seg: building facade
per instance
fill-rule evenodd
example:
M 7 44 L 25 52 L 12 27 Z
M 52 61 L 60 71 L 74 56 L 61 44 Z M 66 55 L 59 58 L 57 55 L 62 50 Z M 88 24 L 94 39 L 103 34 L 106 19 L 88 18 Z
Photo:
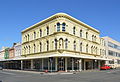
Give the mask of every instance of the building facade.
M 0 51 L 0 59 L 3 60 L 4 60 L 5 50 L 6 47 L 2 47 L 2 49 Z
M 14 51 L 14 47 L 10 48 L 9 49 L 9 59 L 11 59 L 15 57 Z
M 9 59 L 9 48 L 5 48 L 4 59 Z
M 14 46 L 14 50 L 15 58 L 20 58 L 22 53 L 22 46 L 20 42 L 18 44 L 17 42 Z
M 112 60 L 106 61 L 106 64 L 113 66 L 113 68 L 120 67 L 120 42 L 116 41 L 113 39 L 109 37 L 103 37 L 105 41 L 106 51 L 106 56 L 110 59 Z
M 100 38 L 100 32 L 92 27 L 72 17 L 67 14 L 63 13 L 58 13 L 30 27 L 22 31 L 22 67 L 20 68 L 25 69 L 31 69 L 42 70 L 63 71 L 78 71 L 92 69 L 99 69 L 100 66 L 105 63 L 106 57 L 105 59 L 105 54 L 104 39 Z

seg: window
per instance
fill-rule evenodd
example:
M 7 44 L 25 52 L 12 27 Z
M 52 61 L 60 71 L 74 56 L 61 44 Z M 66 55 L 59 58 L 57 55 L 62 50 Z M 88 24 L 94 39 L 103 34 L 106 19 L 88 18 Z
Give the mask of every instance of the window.
M 57 39 L 55 39 L 55 48 L 57 51 Z
M 82 37 L 82 30 L 80 30 L 80 37 Z
M 102 55 L 102 49 L 100 49 L 100 55 Z
M 34 39 L 36 39 L 36 32 L 34 32 Z
M 114 60 L 110 60 L 112 61 L 109 61 L 109 64 L 114 64 Z
M 73 33 L 75 36 L 75 27 L 73 27 Z
M 49 35 L 49 27 L 47 27 L 47 35 Z
M 69 48 L 68 47 L 68 39 L 66 39 L 65 42 L 65 49 Z
M 26 45 L 26 54 L 28 54 L 28 47 Z
M 96 51 L 96 55 L 97 53 L 97 46 L 96 49 L 95 48 Z
M 82 53 L 82 43 L 80 43 L 80 50 Z
M 31 50 L 29 45 L 28 49 L 29 47 L 29 53 L 30 55 L 30 50 Z
M 40 28 L 40 37 L 42 37 L 42 30 Z
M 25 34 L 25 41 L 27 41 L 27 36 Z
M 29 40 L 29 33 L 28 35 L 28 42 Z
M 93 45 L 91 48 L 91 54 L 93 54 Z
M 24 54 L 26 54 L 26 48 L 24 46 Z
M 36 53 L 36 45 L 34 43 L 34 53 Z
M 114 56 L 114 52 L 109 50 L 108 53 L 109 51 L 109 55 Z
M 60 23 L 57 23 L 57 31 L 60 31 Z
M 94 41 L 96 41 L 96 36 L 94 36 Z
M 40 41 L 40 53 L 42 50 L 42 45 Z
M 59 41 L 59 49 L 63 49 L 63 44 L 64 46 L 63 42 L 63 38 L 60 38 Z
M 92 35 L 92 41 L 94 41 L 94 35 Z
M 74 41 L 74 50 L 76 50 L 76 41 Z
M 86 32 L 86 39 L 88 39 L 88 32 Z
M 49 49 L 49 42 L 47 40 L 47 52 Z
M 65 28 L 66 24 L 64 22 L 62 25 L 62 31 L 66 32 L 65 31 Z
M 88 43 L 86 46 L 86 53 L 88 53 Z

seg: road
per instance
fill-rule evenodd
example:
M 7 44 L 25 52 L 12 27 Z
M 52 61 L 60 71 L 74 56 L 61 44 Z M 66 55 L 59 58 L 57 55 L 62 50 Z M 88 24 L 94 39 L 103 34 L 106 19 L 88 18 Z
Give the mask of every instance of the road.
M 82 72 L 75 74 L 68 74 L 70 73 L 66 74 L 47 74 L 31 73 L 26 72 L 12 71 L 7 71 L 5 70 L 1 71 L 0 69 L 0 80 L 2 80 L 2 82 L 120 82 L 120 69 L 117 69 L 115 70 L 100 71 L 88 72 Z

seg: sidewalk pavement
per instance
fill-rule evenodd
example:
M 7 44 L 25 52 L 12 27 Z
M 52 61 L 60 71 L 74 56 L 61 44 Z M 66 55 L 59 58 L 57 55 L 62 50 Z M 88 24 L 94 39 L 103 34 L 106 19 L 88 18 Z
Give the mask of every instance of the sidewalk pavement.
M 75 74 L 80 73 L 83 72 L 81 73 L 86 72 L 99 72 L 101 70 L 88 70 L 78 71 L 80 72 L 76 71 L 64 72 L 44 72 L 32 71 L 20 70 L 7 69 L 2 69 L 5 71 L 6 71 L 10 72 L 8 71 L 17 72 L 30 73 L 32 73 L 44 75 L 50 75 L 63 74 Z

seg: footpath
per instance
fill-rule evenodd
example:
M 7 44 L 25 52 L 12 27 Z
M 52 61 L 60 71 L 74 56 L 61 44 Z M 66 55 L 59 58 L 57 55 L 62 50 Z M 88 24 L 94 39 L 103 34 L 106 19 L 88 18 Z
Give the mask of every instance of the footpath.
M 3 69 L 3 71 L 12 72 L 16 72 L 27 73 L 31 73 L 45 75 L 50 75 L 63 74 L 75 74 L 79 73 L 83 72 L 81 73 L 86 72 L 100 72 L 100 70 L 88 70 L 82 71 L 76 72 L 78 71 L 65 72 L 44 72 L 34 71 L 30 71 L 26 70 L 28 71 L 24 70 L 19 70 L 7 69 Z

